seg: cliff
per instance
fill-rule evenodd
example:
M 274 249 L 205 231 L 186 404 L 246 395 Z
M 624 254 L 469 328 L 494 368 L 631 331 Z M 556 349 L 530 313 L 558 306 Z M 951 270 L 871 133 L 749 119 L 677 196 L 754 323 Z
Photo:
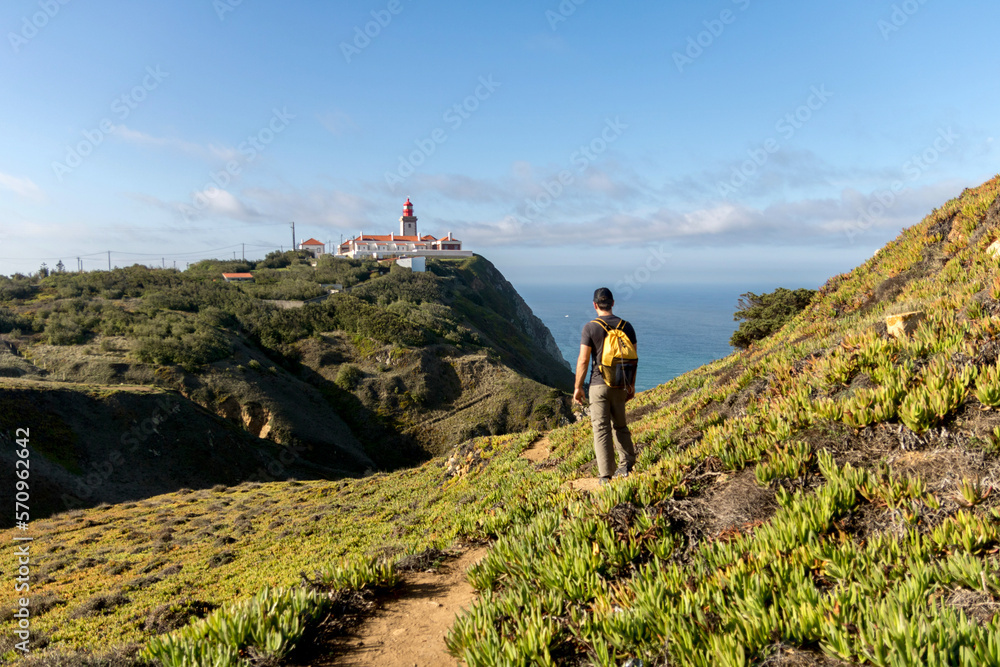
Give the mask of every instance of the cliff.
M 122 437 L 160 411 L 157 403 L 167 399 L 179 415 L 144 435 L 143 446 L 115 468 L 129 473 L 109 475 L 78 500 L 81 505 L 115 502 L 183 487 L 196 488 L 252 480 L 260 462 L 281 452 L 294 452 L 295 466 L 284 465 L 275 477 L 335 477 L 411 465 L 474 436 L 516 432 L 532 426 L 554 426 L 570 417 L 567 391 L 573 380 L 549 333 L 503 276 L 485 258 L 429 262 L 430 272 L 420 274 L 375 263 L 327 258 L 315 268 L 291 252 L 257 269 L 257 285 L 230 285 L 216 281 L 226 263 L 202 263 L 183 273 L 141 267 L 84 274 L 56 274 L 37 281 L 0 279 L 0 406 L 0 431 L 32 426 L 41 435 L 36 508 L 65 508 L 57 489 L 75 488 L 113 456 L 121 460 Z M 279 309 L 263 297 L 325 294 L 319 283 L 347 283 L 349 291 L 291 309 Z M 208 444 L 211 456 L 200 465 L 196 452 Z M 52 416 L 39 408 L 14 410 L 13 406 L 47 406 Z

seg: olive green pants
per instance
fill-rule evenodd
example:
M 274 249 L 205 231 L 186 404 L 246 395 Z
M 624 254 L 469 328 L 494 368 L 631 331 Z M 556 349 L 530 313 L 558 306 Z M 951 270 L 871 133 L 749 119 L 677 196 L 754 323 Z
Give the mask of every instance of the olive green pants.
M 635 452 L 631 434 L 626 422 L 626 404 L 627 394 L 624 389 L 610 388 L 605 385 L 591 385 L 589 391 L 590 413 L 594 439 L 594 448 L 600 478 L 609 478 L 616 470 L 615 452 L 621 461 L 631 469 L 635 461 Z

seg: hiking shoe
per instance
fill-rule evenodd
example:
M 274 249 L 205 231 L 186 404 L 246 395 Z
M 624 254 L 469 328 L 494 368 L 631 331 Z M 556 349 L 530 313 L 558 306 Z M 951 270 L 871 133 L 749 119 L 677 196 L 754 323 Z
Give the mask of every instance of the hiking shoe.
M 611 479 L 610 477 L 599 477 L 598 480 L 600 486 L 602 486 L 606 485 L 610 483 Z
M 631 467 L 626 464 L 622 464 L 617 468 L 612 477 L 615 478 L 624 478 L 628 477 L 631 471 Z

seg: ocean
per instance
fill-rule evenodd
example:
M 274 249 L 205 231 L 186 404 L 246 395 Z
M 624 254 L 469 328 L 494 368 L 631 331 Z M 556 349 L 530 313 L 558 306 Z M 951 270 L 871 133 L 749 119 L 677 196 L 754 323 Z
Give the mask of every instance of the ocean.
M 637 332 L 639 359 L 637 390 L 641 391 L 652 388 L 688 371 L 733 353 L 728 340 L 739 324 L 733 320 L 739 295 L 753 289 L 747 286 L 709 285 L 650 285 L 646 284 L 627 298 L 616 298 L 614 313 L 632 323 Z M 542 285 L 517 286 L 518 291 L 532 310 L 549 328 L 566 360 L 574 366 L 579 350 L 581 330 L 584 324 L 595 316 L 591 300 L 595 288 Z

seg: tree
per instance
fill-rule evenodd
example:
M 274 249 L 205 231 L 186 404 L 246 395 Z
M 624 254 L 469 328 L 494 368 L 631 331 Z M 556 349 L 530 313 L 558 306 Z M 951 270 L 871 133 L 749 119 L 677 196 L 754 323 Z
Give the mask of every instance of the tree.
M 774 292 L 757 295 L 752 292 L 742 294 L 738 302 L 738 308 L 734 315 L 734 321 L 743 321 L 730 338 L 730 345 L 745 350 L 754 342 L 770 335 L 780 329 L 784 324 L 809 305 L 817 291 L 801 288 L 793 291 L 785 288 L 778 288 Z
M 65 266 L 61 259 L 56 265 L 56 269 L 58 273 L 63 273 L 65 270 Z

